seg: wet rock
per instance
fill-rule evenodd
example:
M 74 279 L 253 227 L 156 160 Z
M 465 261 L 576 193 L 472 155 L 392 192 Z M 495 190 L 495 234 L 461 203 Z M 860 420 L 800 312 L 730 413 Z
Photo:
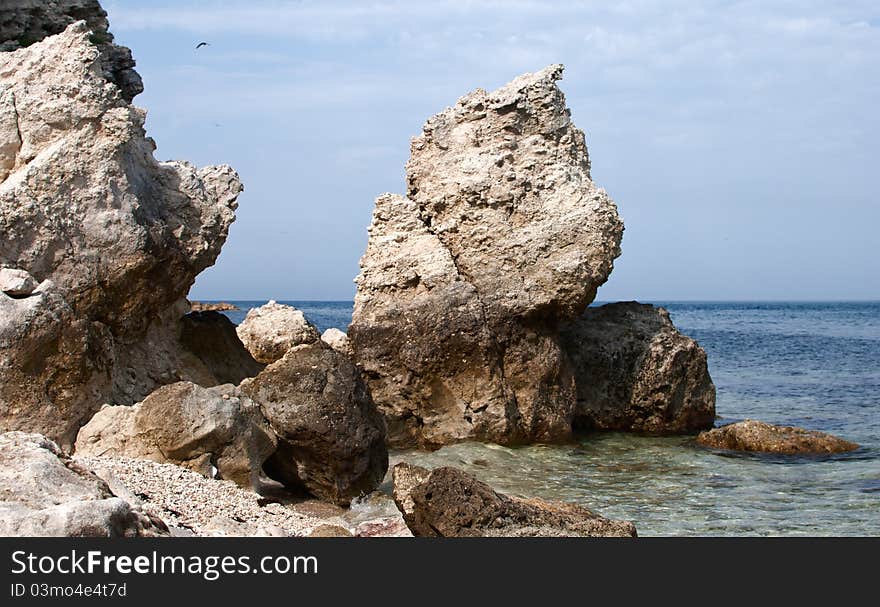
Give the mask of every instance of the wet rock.
M 290 487 L 301 486 L 317 497 L 342 505 L 348 505 L 352 498 L 371 491 L 382 481 L 388 465 L 384 425 L 357 368 L 350 360 L 320 341 L 295 347 L 255 377 L 241 382 L 241 392 L 259 404 L 265 417 L 278 438 L 278 449 L 264 467 L 268 475 Z
M 695 341 L 677 331 L 665 309 L 635 302 L 621 302 L 588 309 L 581 316 L 562 331 L 562 346 L 572 365 L 577 389 L 577 404 L 574 417 L 575 427 L 586 430 L 609 430 L 664 434 L 696 432 L 713 426 L 715 415 L 715 389 L 708 370 L 706 353 Z
M 236 329 L 238 336 L 256 360 L 261 363 L 270 364 L 282 358 L 291 347 L 320 340 L 320 332 L 308 321 L 300 310 L 271 300 L 266 305 L 250 309 L 245 319 Z
M 465 537 L 469 536 L 490 537 L 518 537 L 539 536 L 562 537 L 636 537 L 636 530 L 632 523 L 604 518 L 583 507 L 571 504 L 546 502 L 542 500 L 513 498 L 496 492 L 488 485 L 457 469 L 446 467 L 431 471 L 401 462 L 393 470 L 394 498 L 408 526 L 415 536 L 432 537 Z
M 213 479 L 215 468 L 218 477 L 236 482 L 239 486 L 259 488 L 263 464 L 276 449 L 275 438 L 263 419 L 258 406 L 247 398 L 240 395 L 235 387 L 227 385 L 208 389 L 186 382 L 180 382 L 159 388 L 138 405 L 103 407 L 79 432 L 76 443 L 76 456 L 121 456 L 181 465 Z
M 0 384 L 0 430 L 16 429 L 37 431 L 70 446 L 80 425 L 103 403 L 132 404 L 163 384 L 173 382 L 188 374 L 174 367 L 184 354 L 178 340 L 179 306 L 199 272 L 213 264 L 228 233 L 242 184 L 228 165 L 198 169 L 185 162 L 157 162 L 152 156 L 156 144 L 144 134 L 145 112 L 130 105 L 118 88 L 107 83 L 102 55 L 86 22 L 75 22 L 61 32 L 14 51 L 0 53 L 0 234 L 0 266 L 22 269 L 42 284 L 38 295 L 15 301 L 1 296 L 4 312 L 0 326 L 0 365 L 5 380 Z M 40 3 L 39 11 L 77 3 Z M 33 18 L 45 23 L 43 12 Z
M 367 250 L 362 259 L 350 337 L 357 363 L 363 368 L 376 401 L 387 420 L 391 445 L 432 447 L 470 438 L 506 443 L 569 439 L 575 403 L 574 380 L 558 343 L 557 324 L 580 314 L 610 274 L 624 228 L 612 200 L 591 181 L 585 137 L 572 123 L 558 84 L 563 67 L 551 66 L 535 74 L 526 74 L 491 94 L 478 89 L 426 123 L 422 134 L 414 139 L 407 169 L 407 197 L 385 194 L 376 200 Z
M 8 432 L 0 435 L 0 536 L 29 536 L 122 537 L 167 535 L 167 528 L 161 520 L 145 513 L 112 493 L 106 483 L 85 468 L 69 458 L 51 441 L 40 435 L 20 432 Z
M 703 446 L 717 449 L 773 453 L 789 455 L 808 454 L 828 454 L 848 452 L 858 449 L 859 445 L 829 434 L 788 426 L 777 426 L 754 420 L 745 420 L 700 433 L 697 438 L 697 443 Z

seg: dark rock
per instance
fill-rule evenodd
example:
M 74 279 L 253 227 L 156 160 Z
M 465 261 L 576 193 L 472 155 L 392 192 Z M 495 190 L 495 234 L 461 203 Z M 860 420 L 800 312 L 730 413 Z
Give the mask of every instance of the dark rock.
M 238 337 L 235 326 L 225 315 L 215 311 L 205 311 L 186 314 L 181 321 L 181 332 L 180 341 L 184 347 L 197 357 L 207 368 L 219 384 L 239 384 L 243 379 L 256 376 L 265 366 L 255 360 Z

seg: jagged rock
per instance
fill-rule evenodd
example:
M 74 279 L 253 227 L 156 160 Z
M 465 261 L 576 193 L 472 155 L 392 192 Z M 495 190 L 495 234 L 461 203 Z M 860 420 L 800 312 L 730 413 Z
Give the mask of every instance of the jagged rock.
M 259 488 L 262 465 L 276 449 L 275 437 L 265 423 L 258 405 L 240 395 L 235 387 L 227 385 L 206 389 L 191 383 L 182 382 L 160 387 L 142 402 L 132 406 L 110 406 L 102 408 L 79 432 L 76 443 L 76 456 L 122 456 L 183 465 L 212 479 L 214 466 L 220 478 L 234 481 L 241 486 Z
M 32 294 L 38 285 L 37 281 L 26 271 L 12 268 L 0 268 L 0 290 L 8 296 L 15 298 L 27 297 Z
M 320 333 L 305 317 L 301 311 L 293 307 L 278 303 L 273 300 L 264 305 L 250 310 L 244 320 L 236 329 L 238 336 L 256 360 L 261 363 L 270 364 L 282 358 L 290 348 L 298 345 L 311 343 L 320 340 Z
M 0 16 L 0 51 L 9 51 L 29 46 L 49 36 L 60 34 L 72 23 L 83 20 L 91 32 L 90 39 L 100 51 L 101 70 L 105 78 L 119 87 L 123 98 L 129 101 L 144 90 L 142 80 L 134 69 L 135 63 L 128 48 L 113 44 L 113 36 L 109 31 L 107 15 L 97 0 L 16 0 L 13 6 L 4 6 Z
M 67 446 L 71 444 L 80 425 L 103 403 L 129 404 L 142 399 L 159 385 L 181 379 L 176 360 L 184 356 L 178 343 L 180 310 L 176 303 L 183 300 L 198 273 L 213 264 L 228 233 L 241 187 L 237 174 L 228 165 L 198 169 L 185 162 L 157 162 L 152 155 L 155 145 L 144 133 L 144 111 L 129 105 L 118 87 L 105 80 L 100 52 L 86 23 L 78 21 L 57 34 L 15 51 L 0 53 L 0 234 L 0 266 L 22 269 L 42 283 L 35 296 L 15 301 L 2 295 L 3 316 L 0 322 L 0 430 L 17 429 L 39 431 Z
M 18 432 L 0 433 L 0 536 L 62 536 L 119 537 L 167 535 L 167 527 L 161 520 L 149 515 L 113 494 L 105 482 L 61 452 L 57 445 L 41 435 Z
M 469 536 L 492 537 L 504 536 L 513 537 L 543 536 L 560 537 L 636 537 L 636 529 L 632 523 L 604 518 L 583 507 L 565 503 L 552 503 L 537 499 L 512 498 L 496 492 L 488 485 L 458 469 L 446 467 L 429 470 L 401 462 L 393 468 L 393 493 L 395 501 L 414 536 L 431 537 L 465 537 Z
M 278 449 L 263 467 L 270 476 L 290 487 L 300 485 L 317 497 L 347 506 L 352 498 L 371 491 L 382 481 L 388 465 L 384 425 L 357 368 L 350 360 L 320 341 L 295 347 L 255 377 L 242 381 L 241 392 L 260 404 L 262 411 L 278 438 Z
M 557 327 L 562 321 L 575 319 L 593 299 L 597 288 L 606 280 L 617 257 L 623 228 L 612 200 L 591 181 L 584 134 L 573 126 L 557 83 L 563 67 L 552 66 L 537 73 L 523 75 L 495 92 L 475 91 L 426 123 L 422 135 L 414 139 L 407 169 L 408 198 L 387 194 L 376 200 L 367 250 L 362 259 L 350 337 L 356 361 L 363 369 L 377 404 L 387 419 L 390 442 L 396 446 L 433 446 L 470 438 L 506 443 L 566 440 L 570 435 L 575 403 L 574 379 L 558 343 Z
M 635 302 L 621 302 L 587 309 L 583 315 L 562 331 L 562 346 L 572 364 L 577 388 L 577 404 L 574 420 L 575 427 L 585 430 L 613 430 L 661 434 L 694 432 L 713 427 L 715 416 L 715 388 L 708 371 L 706 352 L 694 340 L 678 333 L 665 309 Z
M 192 312 L 225 311 L 230 311 L 239 310 L 238 306 L 227 302 L 204 302 L 194 301 L 190 303 L 190 308 Z
M 754 420 L 745 420 L 700 433 L 697 437 L 697 443 L 710 448 L 739 451 L 763 452 L 789 455 L 806 454 L 830 454 L 848 452 L 858 449 L 859 445 L 838 437 L 825 433 L 787 426 L 777 426 Z
M 321 340 L 325 343 L 329 345 L 334 349 L 350 357 L 354 355 L 348 338 L 346 333 L 336 328 L 329 328 L 321 334 Z
M 266 366 L 254 360 L 237 335 L 235 326 L 224 314 L 214 311 L 188 313 L 181 321 L 181 330 L 180 343 L 200 360 L 219 384 L 238 384 L 246 378 L 255 376 Z

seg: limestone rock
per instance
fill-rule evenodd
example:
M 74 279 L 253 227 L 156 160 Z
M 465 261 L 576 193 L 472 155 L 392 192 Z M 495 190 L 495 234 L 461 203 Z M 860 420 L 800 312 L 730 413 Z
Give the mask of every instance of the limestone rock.
M 218 477 L 236 482 L 241 486 L 258 488 L 263 464 L 275 450 L 275 437 L 266 425 L 258 406 L 247 398 L 238 394 L 234 386 L 220 386 L 207 389 L 184 381 L 159 388 L 142 402 L 132 406 L 110 406 L 102 408 L 79 432 L 76 443 L 77 457 L 100 456 L 118 456 L 147 459 L 158 462 L 179 464 L 212 478 L 212 467 L 216 467 Z
M 384 425 L 358 370 L 351 361 L 319 340 L 314 343 L 293 348 L 255 377 L 241 382 L 241 392 L 259 404 L 265 416 L 278 438 L 278 449 L 264 467 L 268 475 L 290 487 L 300 485 L 317 497 L 346 506 L 353 498 L 371 491 L 382 481 L 388 465 Z
M 858 449 L 859 445 L 829 434 L 788 426 L 777 426 L 754 420 L 745 420 L 700 433 L 697 438 L 697 443 L 707 447 L 727 450 L 761 452 L 790 455 L 807 454 L 830 454 L 848 452 Z
M 56 444 L 40 435 L 20 432 L 9 432 L 0 435 L 0 536 L 57 536 L 122 537 L 167 535 L 167 528 L 162 521 L 143 512 L 112 493 L 106 483 L 92 473 L 63 454 Z
M 215 262 L 233 219 L 241 186 L 237 174 L 227 165 L 198 169 L 185 162 L 157 162 L 152 155 L 156 145 L 144 134 L 144 111 L 129 105 L 119 88 L 106 80 L 102 55 L 86 22 L 75 22 L 62 32 L 15 51 L 0 53 L 0 234 L 0 266 L 24 270 L 40 283 L 39 296 L 18 300 L 0 296 L 4 311 L 0 326 L 0 429 L 35 430 L 70 446 L 78 428 L 102 403 L 129 404 L 142 399 L 159 385 L 180 379 L 172 364 L 180 352 L 177 323 L 182 313 L 177 309 L 198 273 Z
M 290 348 L 298 345 L 311 343 L 320 340 L 320 333 L 305 317 L 301 311 L 293 307 L 278 303 L 273 300 L 264 305 L 250 310 L 245 319 L 236 329 L 240 339 L 258 362 L 270 364 L 282 358 Z
M 562 331 L 563 349 L 571 362 L 577 387 L 577 404 L 574 420 L 575 427 L 585 430 L 607 430 L 665 434 L 694 432 L 712 427 L 715 417 L 715 388 L 708 371 L 706 353 L 694 340 L 678 333 L 665 309 L 635 302 L 621 302 L 587 309 L 584 314 Z
M 321 340 L 332 347 L 332 348 L 349 357 L 353 356 L 353 351 L 346 333 L 336 328 L 329 328 L 321 334 Z
M 243 345 L 236 332 L 235 326 L 224 314 L 214 311 L 188 313 L 181 321 L 180 343 L 200 360 L 219 384 L 238 384 L 246 378 L 255 376 L 266 366 L 257 362 Z
M 192 312 L 225 311 L 230 311 L 239 310 L 238 306 L 227 302 L 206 302 L 192 301 L 190 304 L 190 308 Z
M 469 536 L 490 537 L 520 537 L 539 536 L 562 537 L 636 537 L 636 530 L 632 523 L 604 518 L 583 507 L 571 504 L 546 502 L 542 500 L 513 498 L 496 492 L 488 485 L 457 469 L 446 467 L 431 471 L 401 462 L 393 470 L 394 498 L 408 526 L 415 536 L 432 537 L 465 537 Z
M 106 13 L 97 0 L 15 0 L 12 6 L 5 6 L 0 14 L 0 51 L 9 51 L 28 46 L 45 38 L 63 32 L 67 26 L 77 21 L 84 20 L 90 32 L 90 39 L 100 51 L 101 70 L 105 78 L 119 87 L 123 97 L 129 101 L 143 90 L 142 80 L 134 69 L 135 63 L 128 48 L 114 44 Z
M 38 285 L 32 276 L 27 271 L 11 268 L 0 268 L 0 290 L 8 296 L 15 298 L 27 297 L 32 294 Z
M 388 424 L 391 445 L 433 447 L 470 438 L 506 443 L 566 440 L 570 435 L 575 403 L 574 379 L 558 343 L 558 323 L 576 318 L 593 299 L 597 288 L 607 279 L 619 250 L 623 227 L 612 200 L 592 183 L 584 134 L 573 126 L 557 83 L 563 67 L 553 66 L 534 74 L 526 74 L 491 94 L 480 89 L 460 99 L 457 105 L 428 120 L 421 135 L 413 140 L 407 171 L 408 197 L 385 194 L 376 200 L 366 253 L 362 259 L 350 337 L 357 361 Z

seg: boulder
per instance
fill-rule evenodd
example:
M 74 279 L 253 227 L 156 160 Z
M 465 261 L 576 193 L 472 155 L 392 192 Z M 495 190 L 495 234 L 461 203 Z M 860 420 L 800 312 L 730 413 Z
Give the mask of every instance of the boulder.
M 188 382 L 181 382 L 160 387 L 142 402 L 132 406 L 110 406 L 102 408 L 79 432 L 76 442 L 77 457 L 100 456 L 120 456 L 181 465 L 211 478 L 216 477 L 236 482 L 239 486 L 259 488 L 263 463 L 276 451 L 275 437 L 267 426 L 257 405 L 239 393 L 234 386 L 228 385 L 207 389 Z
M 216 383 L 221 384 L 238 384 L 245 378 L 256 376 L 265 366 L 255 360 L 238 337 L 235 326 L 226 316 L 216 311 L 191 312 L 182 318 L 180 340 L 183 347 L 198 358 L 204 364 Z
M 295 347 L 255 377 L 242 381 L 241 392 L 259 404 L 265 417 L 278 438 L 278 449 L 264 466 L 268 475 L 290 487 L 300 486 L 319 498 L 347 506 L 353 498 L 375 489 L 383 479 L 388 463 L 383 421 L 357 368 L 349 359 L 320 341 Z
M 829 434 L 788 426 L 778 426 L 754 420 L 745 420 L 700 433 L 695 441 L 700 445 L 711 448 L 736 451 L 762 452 L 789 455 L 816 455 L 848 452 L 858 449 L 859 445 Z
M 112 493 L 107 484 L 87 469 L 67 457 L 55 443 L 40 435 L 17 432 L 0 433 L 0 536 L 26 536 L 125 537 L 167 535 L 167 527 L 161 520 L 144 512 Z
M 320 333 L 305 317 L 301 311 L 293 307 L 278 303 L 273 300 L 262 306 L 250 310 L 241 324 L 236 328 L 237 334 L 248 350 L 259 363 L 270 364 L 282 358 L 290 348 L 298 345 L 311 343 L 320 340 Z
M 26 297 L 32 294 L 39 284 L 35 280 L 27 271 L 11 268 L 0 268 L 0 290 L 9 297 L 18 298 Z
M 561 537 L 636 537 L 636 529 L 632 523 L 604 518 L 583 507 L 565 503 L 553 503 L 535 499 L 512 498 L 496 492 L 488 485 L 458 469 L 446 467 L 429 470 L 401 462 L 393 470 L 393 493 L 395 502 L 403 515 L 407 525 L 415 536 L 430 537 L 527 537 L 538 536 Z
M 577 390 L 577 404 L 574 416 L 575 429 L 627 431 L 655 434 L 673 434 L 693 432 L 713 427 L 715 417 L 715 388 L 708 371 L 706 352 L 695 341 L 677 331 L 665 309 L 635 302 L 621 302 L 588 309 L 575 321 L 562 330 L 562 346 L 572 366 Z
M 321 340 L 339 352 L 349 357 L 353 356 L 353 352 L 347 334 L 336 328 L 329 328 L 321 334 Z
M 10 6 L 4 6 L 0 18 L 0 51 L 10 51 L 29 46 L 47 37 L 62 33 L 71 24 L 82 19 L 90 31 L 90 39 L 100 51 L 100 65 L 103 76 L 118 87 L 123 97 L 129 101 L 143 90 L 143 83 L 138 73 L 134 70 L 135 64 L 130 49 L 114 44 L 106 13 L 97 0 L 17 0 Z
M 349 336 L 356 361 L 363 369 L 377 404 L 387 420 L 391 445 L 433 447 L 458 440 L 477 439 L 506 443 L 568 440 L 575 406 L 574 379 L 558 341 L 558 324 L 579 316 L 608 276 L 619 253 L 623 227 L 612 199 L 592 182 L 584 133 L 573 126 L 558 84 L 563 67 L 555 65 L 533 74 L 525 74 L 495 92 L 475 91 L 427 122 L 421 135 L 413 140 L 411 157 L 407 165 L 407 197 L 387 194 L 377 198 L 361 270 Z
M 183 300 L 198 273 L 215 262 L 232 222 L 241 186 L 237 175 L 228 165 L 198 169 L 186 162 L 157 162 L 153 157 L 155 143 L 144 134 L 144 111 L 130 105 L 117 80 L 107 80 L 105 51 L 87 22 L 78 21 L 55 33 L 57 23 L 92 15 L 97 2 L 28 2 L 22 11 L 3 14 L 4 23 L 32 19 L 26 29 L 47 37 L 17 50 L 0 53 L 0 235 L 0 266 L 24 270 L 42 285 L 29 297 L 17 300 L 0 294 L 3 313 L 0 322 L 0 430 L 18 429 L 41 432 L 65 446 L 71 445 L 78 429 L 103 403 L 130 404 L 142 399 L 160 385 L 187 378 L 187 356 L 177 341 Z

